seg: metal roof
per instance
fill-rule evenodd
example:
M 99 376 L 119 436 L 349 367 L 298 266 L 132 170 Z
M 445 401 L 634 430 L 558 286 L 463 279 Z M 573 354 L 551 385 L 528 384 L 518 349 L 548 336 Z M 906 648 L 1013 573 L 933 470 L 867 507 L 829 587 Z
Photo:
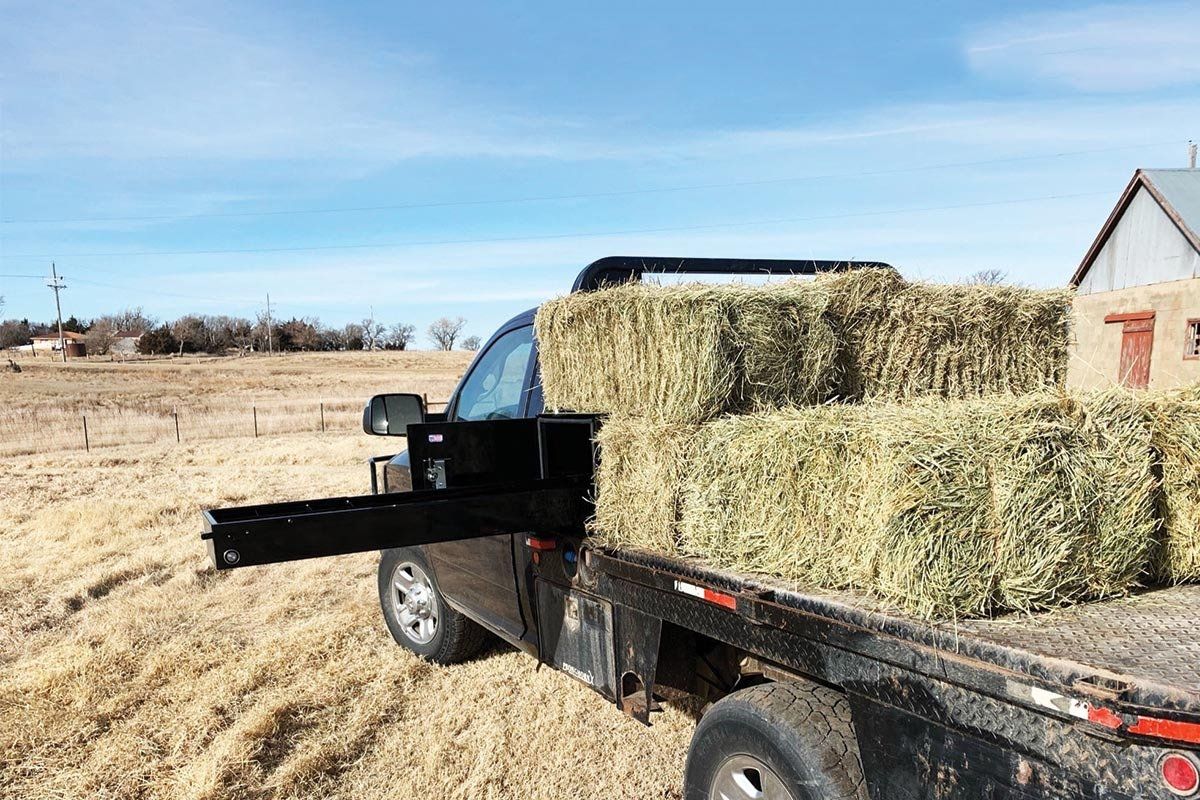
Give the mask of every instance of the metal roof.
M 1137 170 L 1071 279 L 1070 286 L 1077 286 L 1086 274 L 1139 188 L 1145 188 L 1199 254 L 1200 252 L 1200 169 L 1176 169 L 1141 169 Z

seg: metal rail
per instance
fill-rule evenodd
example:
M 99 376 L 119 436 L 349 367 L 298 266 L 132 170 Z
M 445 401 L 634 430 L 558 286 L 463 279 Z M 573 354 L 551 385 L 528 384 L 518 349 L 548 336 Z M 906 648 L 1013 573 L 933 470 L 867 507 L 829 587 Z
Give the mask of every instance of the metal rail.
M 606 285 L 640 280 L 644 274 L 703 274 L 803 276 L 862 268 L 893 268 L 885 262 L 863 261 L 697 258 L 626 256 L 610 256 L 594 261 L 582 270 L 575 281 L 571 291 L 591 291 Z
M 320 499 L 206 510 L 202 537 L 215 567 L 221 570 L 265 564 L 530 531 L 552 534 L 580 535 L 592 507 L 585 497 L 590 483 L 576 478 L 525 481 L 513 484 Z

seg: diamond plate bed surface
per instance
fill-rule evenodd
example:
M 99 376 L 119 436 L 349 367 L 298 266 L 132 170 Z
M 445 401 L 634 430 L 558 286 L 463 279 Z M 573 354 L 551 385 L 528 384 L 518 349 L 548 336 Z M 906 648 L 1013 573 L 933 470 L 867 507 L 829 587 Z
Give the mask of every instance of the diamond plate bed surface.
M 658 554 L 620 549 L 620 558 L 652 568 L 686 576 L 735 592 L 769 593 L 773 602 L 853 626 L 990 663 L 1011 671 L 1069 685 L 1083 677 L 1096 673 L 1126 680 L 1130 685 L 1124 699 L 1130 702 L 1200 713 L 1200 586 L 1178 586 L 1144 591 L 1134 595 L 1030 615 L 1011 614 L 992 619 L 961 620 L 937 624 L 920 621 L 861 593 L 818 591 L 762 576 L 716 570 L 697 560 L 664 557 Z
M 1128 597 L 1086 604 L 1034 615 L 1001 617 L 993 620 L 976 620 L 960 623 L 960 630 L 1007 647 L 1020 648 L 1049 657 L 1073 661 L 1119 674 L 1132 675 L 1162 683 L 1200 696 L 1200 586 L 1179 586 L 1148 591 Z

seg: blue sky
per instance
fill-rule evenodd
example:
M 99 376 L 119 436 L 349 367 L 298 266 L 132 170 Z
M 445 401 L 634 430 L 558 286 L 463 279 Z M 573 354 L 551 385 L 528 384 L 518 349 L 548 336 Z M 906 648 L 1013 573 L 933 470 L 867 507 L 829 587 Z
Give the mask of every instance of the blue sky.
M 470 332 L 485 336 L 503 319 L 565 289 L 583 264 L 608 254 L 849 258 L 890 261 L 912 277 L 949 281 L 989 267 L 1036 286 L 1065 283 L 1135 167 L 1185 166 L 1187 139 L 1200 137 L 1200 7 L 1195 4 L 897 3 L 607 3 L 592 10 L 583 4 L 278 3 L 28 3 L 0 2 L 0 275 L 41 275 L 53 259 L 67 279 L 64 313 L 87 317 L 135 304 L 166 318 L 190 311 L 254 315 L 268 289 L 279 316 L 311 315 L 336 324 L 367 317 L 425 325 L 439 315 L 464 315 Z M 0 277 L 6 317 L 50 318 L 54 298 L 38 279 Z

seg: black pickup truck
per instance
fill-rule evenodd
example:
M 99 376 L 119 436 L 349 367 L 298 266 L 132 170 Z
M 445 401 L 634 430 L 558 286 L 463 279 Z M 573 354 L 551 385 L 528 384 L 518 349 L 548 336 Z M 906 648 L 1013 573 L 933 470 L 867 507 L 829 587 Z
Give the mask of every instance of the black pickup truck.
M 506 323 L 480 351 L 442 413 L 428 413 L 416 395 L 379 395 L 363 411 L 367 433 L 407 436 L 407 452 L 371 461 L 373 494 L 208 510 L 203 537 L 218 569 L 380 549 L 378 584 L 384 619 L 396 642 L 431 660 L 448 664 L 477 655 L 489 632 L 583 682 L 646 725 L 662 703 L 689 696 L 708 702 L 687 757 L 684 789 L 687 800 L 766 798 L 773 800 L 1123 800 L 1200 796 L 1200 587 L 1172 587 L 1046 613 L 934 625 L 906 617 L 860 594 L 817 591 L 649 552 L 604 548 L 587 536 L 598 416 L 543 411 L 531 311 Z M 847 263 L 702 259 L 606 258 L 587 266 L 573 286 L 577 292 L 651 273 L 810 274 Z M 375 462 L 387 460 L 380 492 Z

